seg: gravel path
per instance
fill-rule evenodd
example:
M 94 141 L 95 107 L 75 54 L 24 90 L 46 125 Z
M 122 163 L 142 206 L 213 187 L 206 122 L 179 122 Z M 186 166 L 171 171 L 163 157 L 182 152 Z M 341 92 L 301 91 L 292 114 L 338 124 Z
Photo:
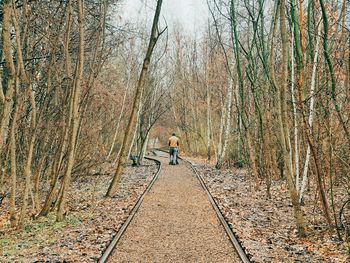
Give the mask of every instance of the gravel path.
M 146 196 L 137 214 L 117 246 L 115 252 L 110 258 L 109 262 L 240 262 L 231 243 L 219 221 L 205 193 L 189 168 L 185 166 L 182 162 L 176 166 L 172 166 L 168 165 L 168 159 L 163 157 L 159 157 L 163 164 L 163 169 L 158 180 L 150 191 Z

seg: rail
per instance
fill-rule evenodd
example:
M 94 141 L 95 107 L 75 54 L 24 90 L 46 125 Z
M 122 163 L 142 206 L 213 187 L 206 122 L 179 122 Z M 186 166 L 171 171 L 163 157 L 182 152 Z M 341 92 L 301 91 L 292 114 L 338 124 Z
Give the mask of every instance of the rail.
M 123 224 L 106 249 L 99 260 L 97 261 L 100 263 L 106 263 L 109 257 L 112 253 L 118 243 L 128 227 L 135 215 L 139 209 L 145 196 L 150 190 L 159 176 L 162 166 L 161 162 L 157 160 L 150 157 L 145 157 L 145 159 L 151 160 L 158 164 L 158 169 L 156 173 L 153 177 L 152 180 L 144 191 L 141 195 L 131 211 L 131 212 L 127 219 Z
M 244 248 L 240 242 L 238 236 L 234 233 L 233 229 L 230 225 L 226 220 L 218 205 L 210 192 L 203 179 L 196 169 L 195 168 L 192 162 L 186 159 L 179 156 L 178 158 L 188 163 L 195 174 L 205 192 L 206 192 L 209 200 L 211 204 L 214 209 L 219 220 L 223 226 L 228 236 L 236 251 L 242 262 L 246 263 L 250 263 L 252 262 L 249 257 Z M 162 149 L 156 149 L 152 152 L 158 151 L 168 153 L 166 150 Z

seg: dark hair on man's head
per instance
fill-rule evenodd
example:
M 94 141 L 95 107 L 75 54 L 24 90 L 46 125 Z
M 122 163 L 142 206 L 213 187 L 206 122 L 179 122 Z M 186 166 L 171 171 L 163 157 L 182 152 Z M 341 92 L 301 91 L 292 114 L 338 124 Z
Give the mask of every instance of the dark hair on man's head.
M 176 133 L 174 132 L 173 131 L 172 136 L 176 136 Z

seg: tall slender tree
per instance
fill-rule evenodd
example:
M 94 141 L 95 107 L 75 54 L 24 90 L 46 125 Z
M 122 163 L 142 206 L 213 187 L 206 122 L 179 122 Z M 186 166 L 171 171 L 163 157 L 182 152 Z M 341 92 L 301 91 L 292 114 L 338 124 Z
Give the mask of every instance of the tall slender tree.
M 132 139 L 132 132 L 135 127 L 137 120 L 138 104 L 139 106 L 143 88 L 146 80 L 153 51 L 159 37 L 164 31 L 159 32 L 159 25 L 158 25 L 162 4 L 162 0 L 157 0 L 157 4 L 154 16 L 153 21 L 150 37 L 146 54 L 144 59 L 143 64 L 137 85 L 132 108 L 127 127 L 123 141 L 117 166 L 115 174 L 110 185 L 106 194 L 108 196 L 113 196 L 118 186 L 126 161 L 128 148 L 129 148 L 131 137 Z

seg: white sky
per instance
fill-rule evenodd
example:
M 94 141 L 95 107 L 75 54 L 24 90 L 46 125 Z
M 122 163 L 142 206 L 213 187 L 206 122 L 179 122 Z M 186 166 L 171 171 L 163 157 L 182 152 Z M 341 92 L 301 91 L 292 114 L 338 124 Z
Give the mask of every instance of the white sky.
M 203 31 L 207 22 L 208 16 L 208 10 L 206 0 L 163 0 L 161 14 L 166 20 L 170 31 L 174 30 L 173 29 L 174 25 L 178 23 L 182 25 L 184 29 L 190 33 L 195 33 L 199 31 Z M 124 0 L 122 6 L 122 16 L 123 21 L 128 20 L 142 22 L 146 19 L 148 23 L 153 19 L 154 11 L 156 4 L 156 0 Z

